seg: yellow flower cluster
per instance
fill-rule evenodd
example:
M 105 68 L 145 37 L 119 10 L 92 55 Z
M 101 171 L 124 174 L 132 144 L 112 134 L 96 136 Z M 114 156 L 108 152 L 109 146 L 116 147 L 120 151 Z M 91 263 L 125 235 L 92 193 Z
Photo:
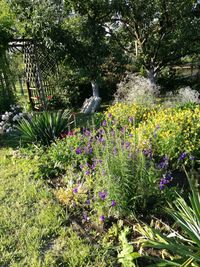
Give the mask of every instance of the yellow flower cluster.
M 127 126 L 133 135 L 133 136 L 137 136 L 137 147 L 142 150 L 147 150 L 151 149 L 155 156 L 162 156 L 167 155 L 171 160 L 175 160 L 179 159 L 181 154 L 185 152 L 189 156 L 199 157 L 200 151 L 200 106 L 198 105 L 191 107 L 187 106 L 183 107 L 163 107 L 160 103 L 150 107 L 136 104 L 129 105 L 121 103 L 117 103 L 109 108 L 106 113 L 107 119 L 115 120 L 117 124 L 123 127 Z M 136 142 L 135 138 L 132 142 Z M 129 119 L 132 118 L 133 122 Z
M 175 159 L 179 158 L 181 153 L 185 152 L 191 155 L 197 153 L 200 148 L 200 106 L 196 106 L 194 109 L 186 108 L 187 109 L 169 108 L 164 108 L 159 110 L 154 116 L 150 117 L 146 123 L 141 123 L 137 129 L 138 139 L 139 140 L 138 145 L 141 149 L 147 149 L 151 148 L 156 155 L 168 155 L 171 159 Z
M 108 119 L 112 116 L 112 119 L 114 119 L 118 125 L 124 126 L 129 125 L 134 123 L 136 127 L 142 120 L 146 120 L 151 116 L 156 113 L 157 109 L 161 106 L 157 105 L 153 106 L 145 106 L 141 104 L 130 104 L 118 103 L 108 108 L 110 109 L 108 109 L 105 113 L 105 114 Z
M 67 205 L 67 206 L 72 208 L 76 203 L 76 207 L 77 206 L 81 204 L 86 202 L 87 198 L 87 189 L 83 184 L 82 186 L 78 185 L 76 186 L 78 187 L 70 188 L 72 187 L 66 188 L 60 188 L 55 190 L 54 193 L 56 197 L 62 204 Z

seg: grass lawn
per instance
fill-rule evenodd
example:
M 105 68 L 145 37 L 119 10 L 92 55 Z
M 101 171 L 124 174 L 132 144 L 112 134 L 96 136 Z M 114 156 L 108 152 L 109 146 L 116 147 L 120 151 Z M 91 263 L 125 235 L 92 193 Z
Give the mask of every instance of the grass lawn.
M 51 243 L 59 233 L 59 228 L 62 223 L 64 214 L 59 205 L 55 203 L 47 186 L 45 186 L 42 180 L 37 180 L 31 179 L 31 173 L 34 169 L 35 161 L 29 162 L 23 159 L 16 160 L 11 157 L 12 149 L 0 149 L 0 214 L 1 214 L 0 221 L 0 234 L 1 238 L 0 251 L 0 266 L 50 266 L 47 264 L 41 262 L 44 261 L 48 262 L 46 255 Z
M 33 176 L 34 171 L 37 167 L 37 159 L 29 160 L 22 158 L 13 157 L 13 150 L 9 148 L 2 148 L 0 151 L 0 238 L 0 266 L 31 266 L 35 267 L 40 266 L 104 266 L 96 254 L 95 261 L 90 263 L 90 258 L 95 249 L 92 245 L 81 240 L 68 223 L 67 217 L 64 209 L 55 199 L 49 186 L 41 179 L 36 180 Z

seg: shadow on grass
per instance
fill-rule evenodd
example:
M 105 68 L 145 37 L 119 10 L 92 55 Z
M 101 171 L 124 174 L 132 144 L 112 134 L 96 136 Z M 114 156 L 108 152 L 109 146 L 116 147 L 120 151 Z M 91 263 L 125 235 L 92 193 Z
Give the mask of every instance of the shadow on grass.
M 86 128 L 90 129 L 95 128 L 99 128 L 102 122 L 104 116 L 102 112 L 98 112 L 93 114 L 92 114 L 74 113 L 73 117 L 73 121 L 70 126 L 70 129 L 68 130 L 72 130 L 76 128 Z M 15 132 L 11 133 L 6 133 L 0 134 L 0 149 L 3 148 L 10 148 L 8 147 L 15 149 L 20 146 L 24 145 L 26 145 L 21 143 L 20 136 Z
M 93 127 L 97 128 L 101 125 L 104 115 L 103 117 L 103 113 L 99 112 L 98 113 L 90 114 L 76 113 L 74 116 L 74 121 L 71 126 L 71 129 L 76 128 L 80 128 L 84 127 L 89 128 L 93 128 Z
M 5 134 L 0 134 L 0 149 L 3 148 L 7 148 L 9 147 L 14 149 L 18 147 L 19 147 L 20 143 L 20 141 L 19 137 L 16 137 L 18 136 L 11 134 L 13 133 L 3 133 Z

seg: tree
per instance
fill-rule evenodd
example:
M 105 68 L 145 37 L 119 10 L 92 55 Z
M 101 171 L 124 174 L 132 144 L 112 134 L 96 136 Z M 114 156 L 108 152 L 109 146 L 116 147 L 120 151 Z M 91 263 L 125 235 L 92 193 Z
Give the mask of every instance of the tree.
M 7 56 L 6 51 L 8 47 L 8 44 L 12 37 L 13 33 L 14 21 L 14 17 L 7 4 L 6 1 L 2 0 L 0 2 L 0 112 L 7 110 L 14 100 L 14 96 L 12 88 L 11 78 L 9 68 L 8 60 Z
M 106 58 L 110 55 L 111 51 L 109 44 L 109 40 L 106 35 L 105 23 L 109 20 L 109 16 L 112 12 L 109 8 L 109 0 L 98 1 L 98 0 L 83 1 L 73 0 L 60 1 L 56 0 L 40 1 L 39 0 L 33 1 L 23 0 L 25 1 L 12 0 L 11 5 L 15 11 L 18 18 L 21 23 L 20 32 L 28 37 L 35 38 L 45 43 L 45 45 L 52 49 L 60 60 L 64 60 L 65 63 L 74 67 L 79 68 L 82 75 L 86 77 L 91 83 L 93 91 L 93 96 L 99 97 L 99 82 L 103 73 L 102 66 L 105 62 Z
M 5 0 L 1 0 L 0 3 L 0 53 L 6 49 L 7 45 L 13 34 L 14 19 L 13 15 L 10 10 L 8 5 Z
M 106 58 L 110 53 L 108 41 L 104 24 L 108 20 L 108 16 L 112 13 L 108 8 L 109 1 L 105 0 L 101 1 L 94 0 L 88 1 L 74 1 L 65 1 L 66 6 L 71 9 L 69 15 L 63 19 L 61 27 L 62 31 L 55 31 L 58 33 L 56 42 L 61 43 L 63 48 L 66 52 L 66 56 L 70 59 L 72 63 L 76 64 L 82 71 L 83 75 L 86 75 L 91 82 L 93 91 L 93 96 L 99 96 L 99 80 L 101 79 L 102 71 L 101 67 L 104 62 Z
M 193 55 L 200 52 L 200 42 L 199 19 L 192 14 L 193 0 L 137 0 L 113 0 L 112 4 L 115 11 L 115 16 L 113 17 L 111 26 L 120 23 L 118 28 L 123 29 L 128 37 L 128 44 L 126 48 L 129 54 L 132 54 L 137 62 L 146 69 L 147 75 L 151 80 L 153 82 L 155 82 L 158 75 L 163 68 L 176 64 L 186 55 Z M 116 32 L 112 33 L 115 35 Z

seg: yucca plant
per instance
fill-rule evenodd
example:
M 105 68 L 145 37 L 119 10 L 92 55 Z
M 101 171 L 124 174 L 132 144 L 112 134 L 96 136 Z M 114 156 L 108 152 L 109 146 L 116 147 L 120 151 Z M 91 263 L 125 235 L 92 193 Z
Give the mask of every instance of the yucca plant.
M 197 186 L 194 185 L 194 180 L 190 178 L 186 172 L 189 182 L 191 189 L 191 194 L 189 198 L 189 205 L 179 194 L 177 199 L 174 203 L 174 205 L 170 205 L 169 213 L 175 220 L 178 226 L 180 226 L 181 231 L 180 234 L 173 230 L 173 234 L 168 236 L 163 235 L 160 231 L 152 228 L 146 225 L 143 227 L 139 226 L 137 230 L 144 237 L 139 241 L 146 247 L 151 247 L 160 250 L 169 251 L 167 259 L 164 258 L 160 259 L 155 259 L 156 263 L 148 266 L 148 267 L 159 266 L 178 266 L 183 267 L 192 266 L 196 267 L 200 266 L 200 193 Z
M 17 134 L 19 134 L 23 143 L 33 143 L 38 142 L 42 144 L 43 145 L 50 145 L 50 143 L 55 142 L 55 141 L 61 134 L 67 130 L 68 130 L 69 126 L 72 122 L 70 112 L 66 110 L 65 111 L 47 112 L 47 111 L 40 113 L 36 113 L 32 116 L 25 118 L 22 119 L 19 124 L 16 128 L 17 130 Z

